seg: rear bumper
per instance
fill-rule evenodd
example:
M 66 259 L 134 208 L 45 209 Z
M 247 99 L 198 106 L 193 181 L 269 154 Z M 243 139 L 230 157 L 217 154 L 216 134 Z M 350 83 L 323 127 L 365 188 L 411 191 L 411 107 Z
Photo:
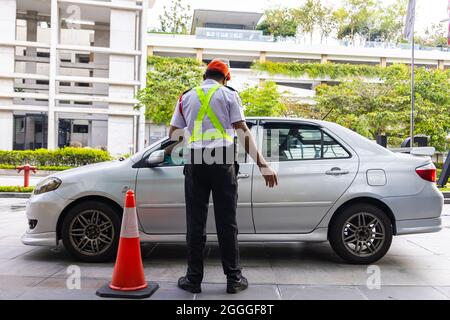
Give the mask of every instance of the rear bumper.
M 386 197 L 381 199 L 392 211 L 395 217 L 397 224 L 401 221 L 416 221 L 436 219 L 440 217 L 443 209 L 444 201 L 443 195 L 436 187 L 436 186 L 430 183 L 418 194 L 410 196 L 406 196 Z M 422 222 L 418 222 L 419 226 Z
M 397 235 L 414 234 L 421 233 L 428 233 L 437 232 L 442 229 L 442 221 L 440 217 L 437 218 L 426 219 L 404 220 L 400 220 L 396 221 Z

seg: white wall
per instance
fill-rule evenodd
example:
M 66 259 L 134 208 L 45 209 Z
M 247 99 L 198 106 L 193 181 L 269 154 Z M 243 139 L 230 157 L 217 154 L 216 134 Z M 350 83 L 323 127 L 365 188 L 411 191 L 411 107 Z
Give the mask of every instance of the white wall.
M 136 20 L 136 16 L 135 12 L 123 10 L 115 10 L 111 10 L 110 25 L 110 48 L 124 50 L 135 50 Z M 135 128 L 133 118 L 129 116 L 123 116 L 109 115 L 108 120 L 108 149 L 111 154 L 116 155 L 124 154 L 130 152 L 130 145 L 134 147 L 135 142 L 134 137 Z M 109 58 L 109 73 L 110 79 L 119 80 L 135 80 L 135 57 L 111 54 Z M 134 98 L 134 88 L 130 86 L 109 85 L 109 95 L 113 98 Z M 130 106 L 128 105 L 109 103 L 109 110 L 129 110 Z M 119 0 L 111 0 L 115 3 L 123 3 L 128 4 L 135 1 Z
M 16 0 L 2 0 L 0 14 L 0 41 L 7 42 L 11 42 L 15 40 L 15 29 L 16 7 Z M 0 150 L 11 150 L 13 146 L 13 115 L 12 111 L 0 111 Z M 0 46 L 0 73 L 6 74 L 10 74 L 14 72 L 14 56 L 15 52 L 14 47 L 8 46 Z M 0 79 L 0 92 L 9 93 L 13 93 L 14 83 L 14 79 Z M 12 99 L 8 98 L 2 98 L 0 101 L 0 106 L 12 106 Z

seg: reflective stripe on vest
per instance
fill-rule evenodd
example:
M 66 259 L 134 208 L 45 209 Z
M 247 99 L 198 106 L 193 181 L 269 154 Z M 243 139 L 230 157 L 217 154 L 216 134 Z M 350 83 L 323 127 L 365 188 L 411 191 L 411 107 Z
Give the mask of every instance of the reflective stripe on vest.
M 206 95 L 201 87 L 194 88 L 197 93 L 201 106 L 198 112 L 194 125 L 193 131 L 189 141 L 190 142 L 219 139 L 221 138 L 233 142 L 233 138 L 227 134 L 223 127 L 221 123 L 212 109 L 209 103 L 213 95 L 221 86 L 220 84 L 214 86 L 210 88 Z M 207 114 L 215 130 L 209 130 L 203 134 L 202 130 L 202 126 L 203 120 Z

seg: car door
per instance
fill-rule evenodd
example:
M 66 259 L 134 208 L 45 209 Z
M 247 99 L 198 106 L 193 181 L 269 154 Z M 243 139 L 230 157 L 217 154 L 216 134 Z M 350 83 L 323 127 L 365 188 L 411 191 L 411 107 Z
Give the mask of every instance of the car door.
M 333 204 L 345 191 L 349 187 L 356 175 L 359 162 L 356 154 L 350 152 L 339 139 L 319 126 L 309 123 L 278 121 L 265 121 L 258 127 L 259 139 L 263 154 L 277 172 L 279 185 L 272 189 L 267 188 L 261 175 L 256 169 L 253 180 L 253 210 L 256 233 L 307 233 L 312 231 L 319 223 Z
M 164 163 L 156 167 L 150 168 L 144 166 L 138 169 L 136 180 L 136 203 L 138 216 L 145 233 L 152 234 L 181 234 L 186 232 L 186 220 L 185 209 L 183 163 L 176 164 L 171 159 L 167 159 Z M 240 164 L 238 205 L 237 216 L 240 233 L 254 233 L 254 227 L 251 208 L 251 187 L 253 164 L 244 162 Z M 212 198 L 211 197 L 208 215 L 207 233 L 216 233 Z M 172 147 L 173 142 L 167 140 L 158 147 L 145 154 L 144 159 L 148 157 L 151 153 L 162 149 L 166 150 Z M 245 161 L 245 157 L 240 159 Z

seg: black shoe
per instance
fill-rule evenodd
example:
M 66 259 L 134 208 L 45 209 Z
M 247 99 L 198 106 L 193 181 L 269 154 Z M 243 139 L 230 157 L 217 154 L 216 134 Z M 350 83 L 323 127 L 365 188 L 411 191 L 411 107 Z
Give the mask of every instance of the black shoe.
M 247 289 L 248 287 L 248 280 L 243 276 L 241 276 L 239 281 L 237 280 L 227 280 L 227 293 L 232 294 L 234 294 L 242 291 Z
M 178 287 L 186 291 L 193 293 L 201 293 L 201 285 L 198 283 L 192 283 L 186 276 L 182 276 L 184 277 L 179 278 L 178 283 Z

